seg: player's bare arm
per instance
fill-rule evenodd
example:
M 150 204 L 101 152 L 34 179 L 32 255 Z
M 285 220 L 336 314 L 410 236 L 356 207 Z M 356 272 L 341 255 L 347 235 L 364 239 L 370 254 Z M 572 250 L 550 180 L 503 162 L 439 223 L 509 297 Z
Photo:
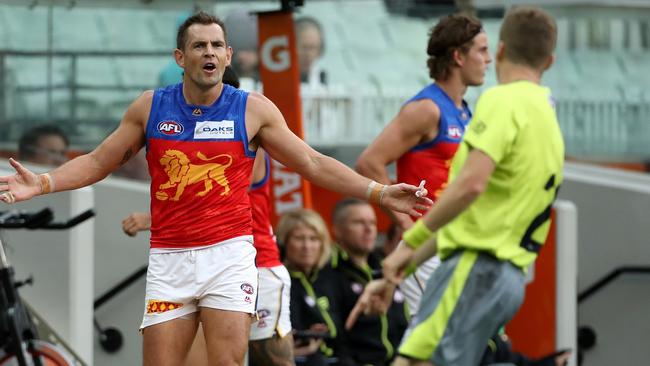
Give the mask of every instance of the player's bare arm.
M 389 123 L 375 140 L 363 151 L 356 164 L 356 170 L 361 174 L 383 184 L 391 184 L 386 166 L 395 161 L 418 144 L 433 140 L 438 132 L 440 113 L 438 106 L 431 100 L 425 99 L 409 103 L 402 107 L 397 116 Z M 412 219 L 407 215 L 387 210 L 386 211 L 391 217 L 392 221 L 397 223 L 403 229 L 409 228 L 412 224 Z
M 11 176 L 0 177 L 0 188 L 5 188 L 9 193 L 0 196 L 0 200 L 10 203 L 26 200 L 38 195 L 58 191 L 72 190 L 92 184 L 104 178 L 114 170 L 129 160 L 144 145 L 145 135 L 145 126 L 149 113 L 153 93 L 149 91 L 144 93 L 133 102 L 126 112 L 118 128 L 93 151 L 72 160 L 46 174 L 38 176 L 24 167 L 17 161 L 10 159 L 10 163 L 17 173 Z
M 369 186 L 372 191 L 371 180 L 359 175 L 345 165 L 334 159 L 319 153 L 313 149 L 289 130 L 282 115 L 275 105 L 265 97 L 253 92 L 248 98 L 246 115 L 248 136 L 254 136 L 251 143 L 251 147 L 262 146 L 275 159 L 281 163 L 293 169 L 307 179 L 319 185 L 346 195 L 363 198 L 368 198 Z M 432 202 L 427 198 L 423 199 L 415 196 L 418 187 L 405 184 L 399 184 L 382 188 L 384 192 L 377 201 L 389 208 L 394 209 L 417 216 L 420 214 L 415 209 L 426 209 Z
M 356 164 L 356 169 L 360 174 L 384 184 L 391 184 L 386 166 L 394 162 L 412 148 L 421 143 L 434 139 L 438 132 L 440 110 L 432 100 L 420 100 L 409 103 L 402 107 L 398 114 L 384 129 L 380 134 L 361 154 Z
M 153 97 L 153 91 L 147 91 L 135 100 L 128 108 L 118 128 L 101 143 L 95 150 L 88 154 L 89 158 L 94 162 L 90 166 L 96 170 L 95 179 L 99 180 L 130 160 L 144 145 L 145 141 L 145 131 Z

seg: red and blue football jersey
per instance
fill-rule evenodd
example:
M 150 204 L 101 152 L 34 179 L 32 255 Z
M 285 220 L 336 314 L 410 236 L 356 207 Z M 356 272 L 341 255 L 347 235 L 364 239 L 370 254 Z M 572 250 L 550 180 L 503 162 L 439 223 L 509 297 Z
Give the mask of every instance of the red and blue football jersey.
M 249 150 L 245 121 L 245 112 L 248 93 L 225 85 L 219 98 L 210 106 L 187 105 L 182 92 L 182 83 L 155 90 L 146 131 L 147 158 L 151 177 L 151 248 L 175 248 L 196 247 L 214 244 L 235 237 L 252 234 L 251 211 L 248 191 L 255 152 Z
M 430 198 L 435 201 L 440 195 L 447 183 L 449 170 L 451 162 L 462 139 L 465 129 L 471 118 L 471 111 L 464 100 L 462 108 L 458 108 L 453 101 L 436 83 L 427 86 L 405 103 L 425 99 L 430 99 L 440 108 L 440 117 L 437 136 L 432 140 L 415 146 L 397 160 L 397 181 L 418 186 L 421 180 L 426 180 L 426 186 Z
M 264 178 L 258 182 L 254 182 L 250 188 L 249 194 L 251 202 L 253 221 L 253 225 L 254 245 L 257 251 L 256 260 L 256 264 L 258 268 L 268 268 L 281 265 L 279 249 L 277 245 L 270 219 L 270 204 L 271 204 L 269 179 L 270 171 L 269 156 L 265 153 L 266 172 Z

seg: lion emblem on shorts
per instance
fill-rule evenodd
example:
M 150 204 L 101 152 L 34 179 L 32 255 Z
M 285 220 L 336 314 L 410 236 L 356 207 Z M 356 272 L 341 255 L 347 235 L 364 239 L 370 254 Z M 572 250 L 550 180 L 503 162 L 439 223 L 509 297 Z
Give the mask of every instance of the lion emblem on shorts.
M 160 200 L 167 200 L 178 201 L 183 193 L 187 185 L 203 183 L 205 189 L 198 193 L 197 196 L 204 196 L 213 189 L 213 182 L 219 184 L 223 189 L 221 196 L 230 194 L 230 188 L 228 180 L 225 174 L 226 169 L 231 166 L 233 160 L 232 156 L 225 154 L 221 154 L 208 158 L 202 152 L 197 152 L 196 156 L 206 163 L 200 164 L 192 164 L 185 153 L 177 150 L 167 150 L 164 155 L 159 159 L 169 180 L 159 186 L 159 190 L 155 194 L 156 198 Z M 177 188 L 171 198 L 166 191 L 163 191 L 171 188 Z M 228 159 L 225 164 L 214 162 L 216 159 Z

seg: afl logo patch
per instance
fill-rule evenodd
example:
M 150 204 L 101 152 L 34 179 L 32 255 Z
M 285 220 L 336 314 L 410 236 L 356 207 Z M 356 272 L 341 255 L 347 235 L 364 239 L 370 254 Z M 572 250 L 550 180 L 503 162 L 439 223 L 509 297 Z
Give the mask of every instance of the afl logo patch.
M 244 283 L 240 286 L 241 290 L 250 295 L 251 293 L 252 295 L 254 291 L 253 286 L 247 283 Z
M 459 127 L 454 127 L 449 127 L 448 130 L 448 136 L 453 139 L 458 139 L 462 138 L 463 132 Z
M 163 121 L 159 123 L 157 127 L 158 131 L 165 135 L 178 135 L 182 133 L 183 131 L 183 125 L 177 122 L 173 121 Z

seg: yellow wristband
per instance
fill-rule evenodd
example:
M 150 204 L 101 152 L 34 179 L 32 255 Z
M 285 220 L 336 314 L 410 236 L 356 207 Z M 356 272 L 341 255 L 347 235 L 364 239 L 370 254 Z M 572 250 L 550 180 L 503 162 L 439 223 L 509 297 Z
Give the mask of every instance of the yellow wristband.
M 410 275 L 414 273 L 417 269 L 417 265 L 415 263 L 411 262 L 409 262 L 406 267 L 404 271 L 405 273 L 405 277 Z
M 427 241 L 434 236 L 434 232 L 428 229 L 422 220 L 420 218 L 409 230 L 405 231 L 402 238 L 406 245 L 414 249 L 418 248 Z

